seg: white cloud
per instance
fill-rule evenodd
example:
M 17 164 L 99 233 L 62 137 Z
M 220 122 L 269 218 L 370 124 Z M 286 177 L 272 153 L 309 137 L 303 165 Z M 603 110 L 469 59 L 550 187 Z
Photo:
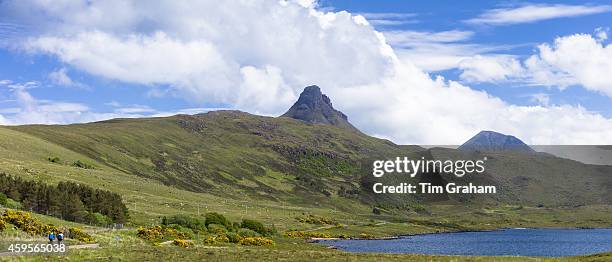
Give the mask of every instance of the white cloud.
M 577 34 L 569 36 L 560 37 L 555 40 L 553 45 L 543 44 L 538 47 L 538 53 L 532 56 L 525 61 L 525 65 L 530 73 L 533 82 L 541 85 L 565 87 L 571 85 L 580 85 L 590 90 L 602 93 L 608 96 L 612 97 L 612 45 L 603 43 L 601 39 L 594 38 L 590 35 L 586 34 Z
M 388 44 L 399 47 L 411 47 L 416 44 L 427 43 L 444 43 L 464 41 L 469 39 L 475 34 L 471 31 L 454 30 L 437 32 L 417 31 L 412 31 L 404 30 L 402 31 L 386 31 L 383 33 Z
M 494 130 L 516 136 L 531 144 L 601 144 L 612 139 L 612 120 L 582 108 L 568 105 L 554 106 L 518 106 L 509 104 L 484 92 L 474 90 L 455 82 L 445 83 L 441 78 L 434 81 L 414 67 L 403 65 L 400 73 L 376 86 L 364 86 L 348 90 L 341 89 L 333 90 L 332 98 L 351 97 L 337 100 L 337 105 L 349 112 L 349 120 L 368 133 L 395 141 L 408 143 L 417 140 L 420 144 L 449 145 L 462 143 L 481 130 Z
M 281 70 L 273 66 L 267 66 L 262 69 L 249 66 L 241 68 L 242 79 L 244 80 L 239 91 L 240 95 L 235 104 L 239 108 L 244 108 L 251 109 L 252 112 L 265 114 L 267 112 L 273 112 L 277 104 L 287 105 L 295 101 L 297 97 L 288 85 L 284 82 Z
M 150 116 L 155 117 L 164 117 L 171 116 L 179 114 L 188 114 L 190 115 L 204 113 L 211 111 L 224 110 L 230 110 L 227 108 L 223 108 L 220 107 L 216 108 L 187 108 L 175 111 L 172 111 L 158 112 Z
M 399 59 L 397 54 L 385 40 L 414 49 L 437 51 L 437 47 L 456 44 L 449 54 L 457 55 L 462 48 L 477 54 L 480 47 L 462 43 L 472 35 L 468 32 L 452 31 L 444 33 L 407 33 L 428 40 L 427 46 L 404 35 L 387 35 L 374 31 L 362 16 L 354 16 L 346 12 L 322 12 L 312 8 L 315 2 L 308 1 L 302 5 L 287 2 L 261 1 L 160 1 L 153 5 L 138 1 L 120 1 L 121 8 L 112 5 L 112 1 L 97 2 L 79 1 L 55 3 L 41 1 L 5 14 L 31 19 L 30 11 L 47 14 L 38 26 L 44 32 L 33 36 L 26 42 L 30 52 L 54 55 L 72 68 L 105 78 L 150 86 L 156 94 L 176 93 L 189 100 L 213 103 L 264 114 L 278 114 L 287 109 L 304 86 L 318 83 L 355 125 L 370 134 L 388 138 L 399 143 L 460 144 L 482 129 L 494 130 L 515 135 L 532 144 L 565 143 L 595 144 L 612 143 L 612 120 L 578 106 L 515 106 L 488 94 L 442 78 L 433 78 L 407 59 Z M 488 79 L 508 78 L 505 67 L 487 72 Z M 38 101 L 32 111 L 42 113 Z M 21 2 L 11 2 L 20 8 Z M 165 92 L 168 85 L 172 92 Z M 53 120 L 53 114 L 45 117 Z
M 28 92 L 26 88 L 17 88 L 13 90 L 13 96 L 15 97 L 19 110 L 10 116 L 8 115 L 4 117 L 5 124 L 23 124 L 27 123 L 48 124 L 53 124 L 75 122 L 79 122 L 85 120 L 82 114 L 90 109 L 86 106 L 81 104 L 75 103 L 57 102 L 41 100 L 36 99 Z
M 133 105 L 123 105 L 115 101 L 104 104 L 115 108 L 109 112 L 95 112 L 85 105 L 80 103 L 75 103 L 38 99 L 31 95 L 27 90 L 39 87 L 38 82 L 31 81 L 22 83 L 16 82 L 9 80 L 1 80 L 0 86 L 10 86 L 8 95 L 13 98 L 10 102 L 12 103 L 12 107 L 0 108 L 0 125 L 43 124 L 65 124 L 91 122 L 119 118 L 157 117 L 168 116 L 179 114 L 194 114 L 207 112 L 213 110 L 221 110 L 227 108 L 188 108 L 171 111 L 159 111 L 148 106 L 135 104 Z
M 68 76 L 66 68 L 62 68 L 52 72 L 47 75 L 53 84 L 68 87 L 87 88 L 87 86 L 79 82 L 73 80 Z
M 133 106 L 117 108 L 114 112 L 121 114 L 134 114 L 151 113 L 156 112 L 156 110 L 148 106 L 144 105 L 131 105 Z
M 522 73 L 524 69 L 518 60 L 514 56 L 500 55 L 493 55 L 485 56 L 478 55 L 463 59 L 459 63 L 459 69 L 463 71 L 459 77 L 463 80 L 471 82 L 490 82 L 507 81 L 511 78 Z
M 409 13 L 359 13 L 356 15 L 360 15 L 367 19 L 368 23 L 375 26 L 393 26 L 418 23 L 420 22 L 415 18 L 417 14 Z
M 471 39 L 474 34 L 472 31 L 454 30 L 435 32 L 402 30 L 395 31 L 384 31 L 383 33 L 388 44 L 392 46 L 400 60 L 404 60 L 415 64 L 420 68 L 428 72 L 433 72 L 458 68 L 461 61 L 478 55 L 496 51 L 506 50 L 511 48 L 511 46 L 490 46 L 470 43 L 466 42 Z
M 556 4 L 552 5 L 542 4 L 532 4 L 519 7 L 511 8 L 501 8 L 489 10 L 477 17 L 469 20 L 465 20 L 466 23 L 473 24 L 498 25 L 504 25 L 535 22 L 543 20 L 566 17 L 575 17 L 612 11 L 612 6 L 608 5 L 570 5 Z
M 607 37 L 604 30 L 598 29 L 594 36 L 587 34 L 577 34 L 556 38 L 552 44 L 545 43 L 538 46 L 535 54 L 522 61 L 512 56 L 497 55 L 481 56 L 465 59 L 461 62 L 459 67 L 462 71 L 461 79 L 469 82 L 519 82 L 531 85 L 554 87 L 561 89 L 574 85 L 579 85 L 587 89 L 612 97 L 612 45 L 603 43 Z
M 83 6 L 76 4 L 66 7 L 41 3 L 40 9 L 52 9 L 57 22 L 54 29 L 39 37 L 32 37 L 27 46 L 31 52 L 41 52 L 56 55 L 65 63 L 91 74 L 127 82 L 156 86 L 166 84 L 183 96 L 198 102 L 206 101 L 216 103 L 235 104 L 245 99 L 240 91 L 248 81 L 244 77 L 245 68 L 254 68 L 265 72 L 269 66 L 282 69 L 284 82 L 293 88 L 289 93 L 295 96 L 301 86 L 317 83 L 323 86 L 364 84 L 381 78 L 391 70 L 394 58 L 389 48 L 381 45 L 380 36 L 367 25 L 358 23 L 358 19 L 346 12 L 324 13 L 290 3 L 280 4 L 276 1 L 228 2 L 221 5 L 208 1 L 196 1 L 190 4 L 177 4 L 173 1 L 160 2 L 156 7 L 137 1 L 127 4 L 125 11 L 115 14 L 116 7 L 95 3 Z M 76 13 L 111 13 L 117 18 L 110 22 L 95 19 L 87 20 L 74 15 L 74 10 L 84 9 Z M 267 114 L 281 110 L 284 105 L 272 108 L 268 106 Z M 284 91 L 271 100 L 286 101 Z M 84 23 L 81 28 L 77 28 L 77 23 Z M 156 17 L 155 23 L 151 21 L 150 17 Z M 126 28 L 137 28 L 127 32 Z
M 608 36 L 609 28 L 604 28 L 600 27 L 595 29 L 595 33 L 596 39 L 597 39 L 601 42 L 602 41 L 604 41 L 608 39 Z

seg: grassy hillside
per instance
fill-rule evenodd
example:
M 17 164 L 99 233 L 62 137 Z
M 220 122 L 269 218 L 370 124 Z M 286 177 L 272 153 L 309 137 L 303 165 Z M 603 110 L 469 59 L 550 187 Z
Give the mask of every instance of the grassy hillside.
M 98 167 L 159 181 L 166 185 L 195 192 L 203 192 L 226 198 L 240 199 L 247 196 L 263 200 L 310 205 L 320 202 L 327 203 L 330 196 L 363 201 L 370 204 L 395 206 L 416 201 L 413 196 L 373 196 L 370 191 L 371 177 L 371 160 L 407 156 L 411 158 L 456 159 L 478 159 L 488 155 L 487 174 L 456 179 L 451 175 L 438 174 L 441 181 L 471 182 L 498 185 L 502 191 L 493 197 L 444 196 L 430 199 L 425 196 L 416 199 L 427 202 L 449 200 L 463 202 L 471 200 L 512 204 L 567 206 L 591 203 L 610 204 L 612 184 L 612 168 L 591 166 L 542 154 L 537 155 L 507 153 L 467 154 L 454 150 L 433 149 L 428 151 L 416 146 L 401 146 L 357 132 L 328 125 L 312 125 L 294 119 L 263 117 L 236 111 L 218 111 L 193 116 L 183 115 L 164 118 L 134 119 L 118 119 L 94 123 L 63 126 L 19 126 L 10 128 L 45 140 L 86 157 L 84 161 Z M 65 164 L 75 161 L 70 154 L 46 152 L 39 154 L 39 158 L 58 157 L 66 160 Z M 380 180 L 388 183 L 411 182 L 402 175 L 390 175 Z
M 177 214 L 202 215 L 209 212 L 220 212 L 235 222 L 246 218 L 257 219 L 284 232 L 288 230 L 298 230 L 336 235 L 358 236 L 364 233 L 375 237 L 448 231 L 491 229 L 507 227 L 612 227 L 610 199 L 610 167 L 591 166 L 543 155 L 530 156 L 506 154 L 484 153 L 493 160 L 486 174 L 470 181 L 498 184 L 504 191 L 494 197 L 477 198 L 450 196 L 434 199 L 423 196 L 374 196 L 365 185 L 371 182 L 371 160 L 407 156 L 411 158 L 456 158 L 465 156 L 455 150 L 437 149 L 428 150 L 415 146 L 404 146 L 332 126 L 307 124 L 293 119 L 262 117 L 234 111 L 222 111 L 193 116 L 182 115 L 163 118 L 135 119 L 119 119 L 94 123 L 62 126 L 30 126 L 0 127 L 0 172 L 52 184 L 68 180 L 121 194 L 130 212 L 129 229 L 113 233 L 91 227 L 106 247 L 94 250 L 75 251 L 74 255 L 83 258 L 113 257 L 118 258 L 145 258 L 149 251 L 167 257 L 200 257 L 206 255 L 216 259 L 265 257 L 286 258 L 299 251 L 302 257 L 322 256 L 340 260 L 365 258 L 371 255 L 352 255 L 312 245 L 301 251 L 292 248 L 304 240 L 278 238 L 276 248 L 210 248 L 200 244 L 194 249 L 185 251 L 170 247 L 154 247 L 135 238 L 134 226 L 160 224 L 160 217 Z M 448 257 L 387 255 L 388 259 L 448 260 Z M 334 220 L 334 225 L 303 222 L 308 215 Z M 405 176 L 390 175 L 383 178 L 386 183 L 406 182 Z M 115 234 L 119 234 L 129 244 L 112 247 Z M 460 180 L 444 174 L 431 174 L 446 182 Z M 372 212 L 375 206 L 381 210 L 380 215 Z
M 212 202 L 244 203 L 247 199 L 278 206 L 288 205 L 309 208 L 320 208 L 353 213 L 357 210 L 369 214 L 372 207 L 377 206 L 393 213 L 413 214 L 431 203 L 454 205 L 500 204 L 551 207 L 570 207 L 588 204 L 610 204 L 612 188 L 612 167 L 593 166 L 544 154 L 530 154 L 482 152 L 466 153 L 450 149 L 436 149 L 426 150 L 417 146 L 401 146 L 357 132 L 328 125 L 310 124 L 284 117 L 276 118 L 258 116 L 236 111 L 217 111 L 192 116 L 182 115 L 162 118 L 118 119 L 93 123 L 58 126 L 34 125 L 2 128 L 4 145 L 2 160 L 13 163 L 3 167 L 8 173 L 25 171 L 38 179 L 58 181 L 58 177 L 40 175 L 46 173 L 61 173 L 66 178 L 120 190 L 125 184 L 129 184 L 124 199 L 135 204 L 133 212 L 139 212 L 137 198 L 147 197 L 145 192 L 135 192 L 133 185 L 156 188 L 163 187 L 169 198 L 174 198 L 178 189 L 186 195 L 203 196 L 212 201 L 202 201 L 197 204 L 184 200 L 179 209 L 208 209 Z M 420 175 L 412 181 L 402 174 L 390 174 L 377 180 L 371 176 L 371 160 L 393 158 L 397 156 L 433 159 L 479 159 L 485 156 L 489 158 L 485 174 L 456 178 L 450 174 L 432 174 Z M 492 196 L 445 195 L 433 197 L 426 195 L 373 195 L 369 186 L 376 180 L 389 184 L 422 181 L 427 179 L 445 182 L 488 184 L 497 185 L 501 192 Z M 90 170 L 73 166 L 76 161 L 89 165 Z M 162 210 L 173 204 L 160 200 Z M 55 163 L 48 161 L 49 157 L 58 159 Z M 161 194 L 160 190 L 154 189 L 155 194 Z M 168 213 L 157 209 L 158 214 Z
M 239 198 L 245 195 L 267 200 L 300 201 L 307 197 L 303 204 L 313 203 L 312 198 L 324 201 L 330 196 L 356 194 L 360 189 L 360 177 L 369 173 L 362 162 L 368 158 L 403 155 L 413 156 L 421 148 L 413 146 L 398 146 L 386 141 L 327 125 L 308 125 L 294 119 L 261 117 L 239 112 L 226 111 L 194 116 L 178 116 L 166 118 L 142 119 L 121 119 L 88 124 L 63 126 L 24 126 L 11 128 L 43 139 L 85 156 L 93 165 L 160 181 L 166 185 L 195 192 L 205 192 L 221 196 Z M 57 157 L 71 161 L 70 157 L 59 154 Z M 39 157 L 44 158 L 55 155 L 48 153 Z

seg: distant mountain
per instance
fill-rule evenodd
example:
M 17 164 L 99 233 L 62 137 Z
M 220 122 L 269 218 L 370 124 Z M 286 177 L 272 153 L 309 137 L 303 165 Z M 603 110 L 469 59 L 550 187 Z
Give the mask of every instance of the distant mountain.
M 314 85 L 305 88 L 296 103 L 285 113 L 280 117 L 287 117 L 300 120 L 314 124 L 326 124 L 358 131 L 353 125 L 348 122 L 347 116 L 343 113 L 333 108 L 331 101 L 327 96 L 323 94 L 318 86 Z
M 458 148 L 459 150 L 468 151 L 509 151 L 528 152 L 533 153 L 535 151 L 522 141 L 514 136 L 508 135 L 503 134 L 492 131 L 481 131 Z

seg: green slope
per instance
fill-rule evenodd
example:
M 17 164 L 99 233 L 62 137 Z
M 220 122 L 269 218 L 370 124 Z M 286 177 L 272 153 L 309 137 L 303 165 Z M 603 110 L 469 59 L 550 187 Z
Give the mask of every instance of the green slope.
M 226 111 L 194 116 L 181 116 L 147 119 L 120 119 L 88 124 L 61 126 L 23 126 L 11 128 L 43 139 L 77 152 L 95 161 L 95 165 L 160 181 L 165 184 L 196 192 L 205 192 L 223 196 L 230 195 L 239 196 L 245 194 L 264 199 L 279 199 L 288 200 L 297 196 L 310 197 L 325 197 L 347 191 L 359 189 L 359 179 L 369 167 L 362 165 L 367 158 L 401 155 L 412 155 L 422 148 L 411 146 L 398 146 L 386 141 L 327 125 L 307 125 L 299 121 L 287 118 L 273 118 L 250 115 L 242 112 Z
M 326 125 L 311 125 L 294 119 L 263 117 L 235 111 L 218 111 L 193 116 L 183 115 L 162 118 L 118 119 L 94 123 L 59 126 L 30 125 L 0 128 L 0 171 L 53 183 L 70 180 L 113 191 L 123 196 L 135 223 L 154 224 L 163 214 L 221 212 L 233 219 L 252 217 L 279 225 L 280 229 L 308 226 L 294 221 L 303 212 L 332 216 L 352 226 L 338 231 L 357 233 L 364 231 L 377 232 L 383 235 L 414 232 L 427 232 L 465 228 L 493 228 L 501 226 L 579 226 L 610 226 L 612 222 L 607 214 L 610 210 L 611 167 L 592 166 L 544 155 L 486 153 L 492 159 L 485 175 L 458 179 L 446 174 L 430 174 L 442 182 L 467 182 L 496 184 L 500 187 L 500 193 L 494 196 L 472 196 L 450 195 L 438 197 L 403 195 L 373 195 L 367 185 L 372 184 L 371 160 L 402 156 L 447 159 L 467 157 L 456 150 L 438 149 L 426 150 L 416 146 L 403 146 L 348 130 Z M 386 175 L 381 181 L 388 183 L 413 182 L 400 175 Z M 94 169 L 77 168 L 70 164 L 78 160 L 93 165 Z M 370 226 L 369 219 L 386 221 L 383 226 Z M 383 215 L 372 215 L 373 205 L 383 208 Z M 60 157 L 60 163 L 49 163 L 48 157 Z M 481 158 L 484 153 L 467 156 L 471 159 Z

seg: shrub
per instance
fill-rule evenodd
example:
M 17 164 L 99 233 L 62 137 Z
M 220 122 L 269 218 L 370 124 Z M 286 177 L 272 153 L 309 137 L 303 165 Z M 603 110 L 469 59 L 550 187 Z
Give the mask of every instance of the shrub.
M 163 239 L 164 237 L 163 231 L 162 231 L 161 227 L 157 226 L 155 227 L 145 228 L 141 227 L 137 229 L 137 236 L 145 240 L 150 241 L 159 241 Z
M 288 231 L 283 234 L 285 237 L 296 238 L 309 238 L 313 237 L 320 238 L 332 238 L 332 235 L 331 235 L 327 233 L 319 232 L 315 232 L 295 231 Z
M 137 236 L 143 239 L 148 241 L 155 242 L 160 241 L 164 239 L 188 239 L 192 237 L 188 232 L 181 232 L 173 228 L 158 226 L 152 226 L 154 227 L 145 228 L 141 227 L 137 229 Z
M 166 238 L 183 239 L 187 239 L 192 238 L 192 235 L 188 232 L 182 232 L 177 230 L 173 228 L 164 227 L 163 230 L 164 235 Z
M 283 234 L 285 237 L 294 238 L 332 238 L 331 234 L 320 232 L 314 232 L 296 231 L 288 231 Z
M 185 240 L 178 239 L 174 239 L 176 240 L 173 240 L 173 244 L 180 247 L 184 248 L 188 248 L 193 246 L 193 242 Z
M 237 243 L 241 240 L 241 236 L 237 233 L 233 232 L 230 232 L 226 234 L 226 235 L 230 243 Z
M 174 230 L 178 233 L 183 233 L 188 235 L 192 235 L 193 231 L 189 228 L 187 228 L 177 224 L 172 224 L 168 226 L 165 226 L 166 229 L 169 230 L 173 229 Z
M 375 236 L 365 233 L 361 233 L 360 235 L 359 233 L 359 238 L 364 239 L 371 239 L 375 238 Z
M 204 244 L 208 244 L 225 243 L 230 242 L 231 240 L 228 236 L 224 234 L 219 234 L 221 235 L 206 235 L 203 239 L 202 237 L 202 241 Z
M 6 201 L 5 207 L 13 209 L 22 209 L 23 207 L 23 205 L 21 203 L 10 198 L 9 197 Z
M 308 214 L 310 215 L 307 215 L 296 217 L 297 222 L 312 224 L 322 224 L 333 225 L 338 223 L 334 220 L 330 218 Z
M 195 232 L 206 230 L 206 225 L 204 220 L 198 218 L 185 215 L 182 215 L 178 214 L 180 215 L 176 215 L 169 217 L 163 217 L 162 220 L 162 224 L 167 226 L 170 225 L 174 224 L 191 229 Z
M 241 224 L 240 227 L 252 230 L 264 236 L 269 236 L 274 234 L 274 230 L 270 228 L 265 227 L 261 222 L 255 220 L 247 219 L 243 219 Z
M 74 162 L 73 161 L 72 166 L 85 169 L 94 169 L 94 166 L 92 165 L 79 160 L 78 160 Z
M 238 230 L 238 234 L 242 237 L 256 237 L 261 236 L 258 233 L 252 230 L 246 228 L 242 228 Z
M 89 234 L 85 232 L 80 228 L 74 227 L 70 228 L 69 228 L 68 232 L 67 237 L 74 239 L 75 239 L 82 242 L 91 243 L 95 242 L 94 238 Z
M 1 205 L 5 206 L 8 199 L 8 198 L 5 194 L 0 192 L 0 205 Z
M 243 245 L 254 246 L 265 246 L 274 245 L 274 241 L 271 239 L 263 237 L 246 237 L 248 238 L 244 238 L 239 241 L 239 244 Z
M 209 235 L 207 236 L 205 236 L 202 240 L 203 243 L 206 244 L 214 244 L 215 242 L 215 236 Z
M 212 224 L 216 224 L 224 226 L 227 230 L 232 228 L 232 223 L 227 218 L 220 214 L 215 212 L 210 212 L 212 213 L 207 213 L 205 216 L 205 226 L 208 227 L 208 225 Z
M 52 163 L 60 163 L 61 161 L 59 157 L 55 156 L 56 157 L 48 157 L 47 160 Z
M 223 234 L 227 233 L 227 229 L 222 225 L 216 224 L 209 224 L 208 227 L 208 232 L 215 234 Z
M 0 231 L 4 231 L 6 228 L 6 223 L 5 221 L 0 219 Z
M 227 235 L 223 234 L 215 236 L 215 241 L 218 242 L 225 243 L 230 242 L 229 237 Z
M 412 203 L 412 208 L 413 208 L 415 212 L 419 213 L 423 213 L 427 211 L 426 207 L 423 205 L 418 203 L 414 203 L 413 205 Z
M 91 218 L 90 221 L 92 221 L 94 224 L 104 226 L 111 224 L 112 224 L 112 219 L 100 213 L 96 212 L 94 213 L 90 213 Z
M 14 225 L 21 230 L 31 235 L 36 235 L 43 236 L 50 232 L 58 232 L 59 228 L 51 224 L 43 224 L 37 219 L 32 217 L 30 213 L 19 211 L 15 211 L 8 208 L 2 216 L 2 220 L 9 223 Z

